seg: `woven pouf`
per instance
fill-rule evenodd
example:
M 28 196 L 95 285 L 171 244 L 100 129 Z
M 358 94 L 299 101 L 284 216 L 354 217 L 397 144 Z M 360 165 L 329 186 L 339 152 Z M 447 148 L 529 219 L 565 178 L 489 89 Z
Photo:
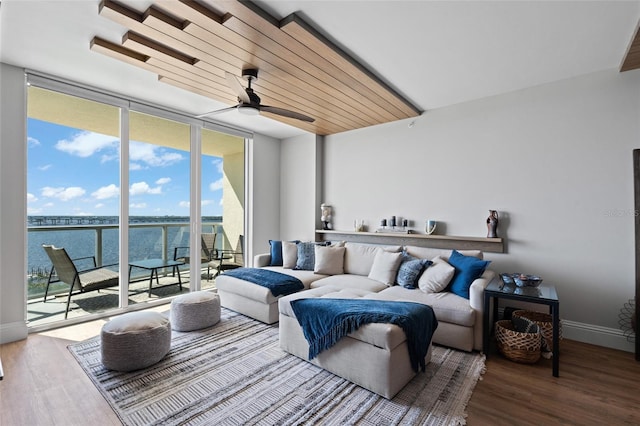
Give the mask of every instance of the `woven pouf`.
M 198 291 L 179 296 L 173 299 L 171 303 L 170 313 L 171 325 L 174 330 L 183 332 L 196 330 L 209 327 L 219 322 L 221 313 L 221 307 L 219 297 L 217 294 L 207 291 Z
M 103 326 L 101 332 L 101 349 L 102 363 L 107 369 L 126 372 L 148 367 L 162 360 L 169 351 L 171 344 L 171 328 L 169 319 L 159 313 L 142 311 L 127 313 L 113 319 Z

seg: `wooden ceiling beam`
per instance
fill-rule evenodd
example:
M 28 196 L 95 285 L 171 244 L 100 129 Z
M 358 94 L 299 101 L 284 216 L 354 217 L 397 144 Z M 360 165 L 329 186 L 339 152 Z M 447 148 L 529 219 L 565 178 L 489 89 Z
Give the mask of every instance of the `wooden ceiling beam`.
M 620 69 L 620 73 L 621 72 L 632 70 L 640 68 L 640 19 L 636 27 L 635 32 L 630 41 L 622 62 Z

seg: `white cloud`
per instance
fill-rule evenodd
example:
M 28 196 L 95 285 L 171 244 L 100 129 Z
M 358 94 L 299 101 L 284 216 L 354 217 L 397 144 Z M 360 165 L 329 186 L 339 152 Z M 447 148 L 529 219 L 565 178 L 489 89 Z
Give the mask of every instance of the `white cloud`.
M 104 199 L 113 198 L 119 196 L 120 191 L 118 187 L 114 184 L 110 184 L 110 185 L 100 188 L 96 191 L 91 194 L 95 199 Z
M 180 201 L 178 205 L 180 206 L 178 207 L 182 207 L 185 208 L 183 207 L 189 208 L 190 206 L 190 202 L 188 201 Z
M 215 205 L 215 200 L 202 200 L 201 203 L 202 206 Z
M 38 201 L 38 198 L 34 195 L 30 193 L 27 193 L 27 203 L 30 203 Z
M 70 154 L 76 156 L 84 158 L 89 157 L 94 154 L 103 150 L 117 150 L 119 145 L 119 140 L 111 136 L 90 132 L 80 132 L 74 136 L 72 140 L 61 140 L 55 145 L 56 149 Z
M 27 214 L 30 215 L 37 215 L 42 213 L 44 209 L 40 208 L 33 208 L 27 207 Z
M 132 170 L 142 170 L 143 168 L 140 164 L 136 163 L 130 162 L 130 166 L 129 169 Z
M 105 204 L 101 203 L 99 203 L 94 206 L 97 209 L 99 209 L 105 206 Z
M 52 166 L 52 164 L 45 164 L 47 165 L 40 166 L 39 165 L 38 170 L 45 171 L 51 168 Z
M 220 159 L 216 159 L 212 161 L 212 165 L 215 167 L 218 172 L 222 174 L 224 173 L 223 168 L 223 161 Z
M 211 192 L 212 191 L 221 190 L 223 187 L 223 178 L 221 178 L 209 184 L 209 188 Z
M 56 188 L 50 187 L 43 187 L 41 193 L 42 197 L 54 198 L 58 199 L 62 201 L 68 201 L 72 199 L 80 197 L 85 194 L 86 191 L 80 187 L 70 187 L 66 188 L 60 187 Z
M 152 189 L 146 182 L 142 181 L 143 182 L 137 182 L 132 184 L 130 188 L 130 195 L 153 194 L 162 194 L 162 187 L 158 186 Z
M 132 209 L 139 209 L 146 208 L 147 204 L 145 203 L 133 203 L 128 206 Z
M 150 166 L 154 166 L 158 167 L 171 165 L 183 160 L 185 159 L 180 153 L 167 152 L 163 149 L 155 145 L 132 141 L 131 140 L 129 157 L 131 162 L 143 162 Z
M 38 139 L 31 137 L 27 137 L 27 141 L 28 145 L 33 146 L 37 146 L 41 145 L 40 141 Z
M 155 183 L 158 185 L 161 185 L 166 184 L 172 181 L 170 177 L 159 178 Z

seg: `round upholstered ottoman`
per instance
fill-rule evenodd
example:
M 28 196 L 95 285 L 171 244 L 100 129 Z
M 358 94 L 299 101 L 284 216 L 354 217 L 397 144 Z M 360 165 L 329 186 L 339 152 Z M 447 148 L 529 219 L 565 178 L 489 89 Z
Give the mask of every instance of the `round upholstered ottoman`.
M 212 326 L 220 321 L 221 307 L 219 297 L 217 294 L 207 291 L 198 291 L 179 296 L 173 299 L 171 303 L 170 313 L 171 325 L 174 330 L 183 332 L 196 330 Z
M 151 312 L 142 311 L 123 314 L 113 319 L 103 326 L 101 332 L 101 347 L 102 363 L 107 369 L 119 371 L 131 371 L 148 367 L 160 361 L 169 352 L 171 344 L 171 328 L 169 319 L 157 312 Z

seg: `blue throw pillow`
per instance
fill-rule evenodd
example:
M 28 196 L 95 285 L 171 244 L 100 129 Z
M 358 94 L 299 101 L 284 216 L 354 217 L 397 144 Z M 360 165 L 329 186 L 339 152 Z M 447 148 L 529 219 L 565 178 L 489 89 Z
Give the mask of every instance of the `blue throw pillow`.
M 454 250 L 453 250 L 448 263 L 455 267 L 455 274 L 447 288 L 447 290 L 457 295 L 468 299 L 470 298 L 469 289 L 474 280 L 481 276 L 490 262 L 470 256 L 465 256 Z
M 298 242 L 297 244 L 298 256 L 297 260 L 296 265 L 293 269 L 300 270 L 309 270 L 313 271 L 315 264 L 315 242 Z
M 269 266 L 283 266 L 282 242 L 277 240 L 269 240 L 270 248 L 270 252 L 271 258 Z
M 402 262 L 398 270 L 396 279 L 396 283 L 406 288 L 411 289 L 417 288 L 417 283 L 420 276 L 424 269 L 433 263 L 430 260 L 417 258 L 406 253 L 403 253 Z

